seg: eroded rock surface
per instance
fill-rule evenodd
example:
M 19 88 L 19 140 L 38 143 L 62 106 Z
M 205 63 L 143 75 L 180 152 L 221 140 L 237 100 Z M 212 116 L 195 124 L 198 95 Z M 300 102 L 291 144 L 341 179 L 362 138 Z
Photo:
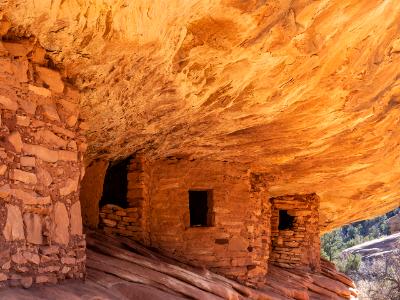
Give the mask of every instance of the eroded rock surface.
M 400 16 L 400 3 L 396 1 L 365 0 L 361 1 L 246 1 L 230 0 L 166 1 L 61 1 L 5 0 L 0 5 L 3 21 L 0 28 L 5 37 L 35 36 L 64 74 L 84 92 L 80 105 L 88 122 L 79 126 L 86 131 L 89 141 L 88 161 L 98 157 L 114 159 L 142 150 L 152 157 L 180 156 L 246 162 L 253 170 L 269 174 L 269 189 L 272 196 L 296 193 L 317 193 L 321 198 L 321 226 L 323 231 L 353 221 L 381 214 L 399 205 L 399 178 L 398 130 L 400 94 L 398 73 L 400 58 L 400 36 L 398 27 Z M 45 83 L 53 91 L 62 92 L 59 79 L 38 69 Z M 18 56 L 30 50 L 10 43 L 3 47 Z M 49 106 L 45 114 L 52 120 L 58 120 L 53 109 Z M 53 153 L 44 152 L 42 158 L 53 159 Z M 31 87 L 37 93 L 48 92 L 37 87 Z M 37 53 L 35 59 L 41 60 L 42 53 Z M 6 103 L 12 109 L 14 103 Z
M 369 241 L 363 243 L 346 249 L 343 252 L 344 255 L 351 254 L 359 254 L 363 259 L 367 260 L 385 257 L 388 257 L 396 251 L 398 250 L 398 246 L 400 242 L 400 233 L 396 233 L 394 234 Z

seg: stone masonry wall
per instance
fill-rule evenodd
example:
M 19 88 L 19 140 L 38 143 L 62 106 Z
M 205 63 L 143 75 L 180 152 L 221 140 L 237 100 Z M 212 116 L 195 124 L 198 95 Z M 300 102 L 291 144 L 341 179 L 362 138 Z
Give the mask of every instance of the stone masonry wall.
M 43 49 L 28 41 L 2 42 L 0 44 L 0 285 L 20 285 L 27 287 L 34 283 L 56 282 L 65 278 L 83 278 L 85 271 L 85 240 L 82 231 L 81 211 L 79 200 L 79 183 L 84 172 L 82 158 L 86 145 L 81 133 L 87 126 L 79 121 L 78 110 L 78 93 L 64 84 L 59 73 L 50 68 Z
M 271 198 L 272 210 L 271 226 L 272 240 L 272 245 L 270 259 L 271 263 L 282 267 L 291 268 L 304 268 L 318 271 L 320 268 L 320 248 L 319 225 L 319 197 L 313 193 L 308 195 L 294 195 Z M 294 217 L 293 229 L 279 230 L 279 210 L 286 210 L 290 216 Z
M 213 271 L 244 282 L 253 282 L 262 281 L 267 271 L 267 264 L 269 252 L 270 230 L 270 204 L 263 190 L 252 186 L 249 173 L 247 168 L 238 164 L 212 161 L 166 160 L 156 162 L 152 165 L 149 189 L 150 205 L 149 212 L 151 246 L 160 250 L 168 255 L 191 264 L 206 267 Z M 212 190 L 213 203 L 212 212 L 214 221 L 211 227 L 190 227 L 188 190 Z
M 146 245 L 150 245 L 149 238 L 149 220 L 148 216 L 149 208 L 148 185 L 149 179 L 149 171 L 147 163 L 143 156 L 137 156 L 132 158 L 128 169 L 128 188 L 127 199 L 129 207 L 125 209 L 115 205 L 109 204 L 106 205 L 101 208 L 100 217 L 100 226 L 106 233 L 127 236 Z
M 130 237 L 136 241 L 141 241 L 142 229 L 138 225 L 140 222 L 140 220 L 137 207 L 125 209 L 113 204 L 106 204 L 101 208 L 100 213 L 100 227 L 108 234 L 113 234 Z
M 262 281 L 267 271 L 267 265 L 270 243 L 270 204 L 260 183 L 255 180 L 250 181 L 250 177 L 246 168 L 227 163 L 211 161 L 180 161 L 176 160 L 158 161 L 150 164 L 141 156 L 131 159 L 128 177 L 128 196 L 129 208 L 125 209 L 109 204 L 104 206 L 100 211 L 101 226 L 107 233 L 127 236 L 160 250 L 165 254 L 193 265 L 204 266 L 224 275 L 247 282 Z M 188 191 L 191 189 L 212 190 L 213 200 L 212 214 L 214 220 L 211 227 L 190 227 Z

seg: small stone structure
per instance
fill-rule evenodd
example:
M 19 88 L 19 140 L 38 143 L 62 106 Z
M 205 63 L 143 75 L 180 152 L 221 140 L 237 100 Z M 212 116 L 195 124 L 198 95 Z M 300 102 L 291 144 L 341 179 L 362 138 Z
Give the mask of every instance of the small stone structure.
M 157 248 L 165 254 L 197 266 L 205 266 L 224 275 L 244 281 L 260 281 L 267 272 L 267 266 L 269 243 L 269 203 L 260 190 L 251 190 L 249 176 L 246 168 L 224 162 L 164 160 L 149 165 L 142 156 L 131 159 L 128 177 L 128 195 L 129 208 L 123 209 L 109 204 L 100 209 L 101 225 L 105 231 L 131 237 L 149 246 Z M 189 190 L 201 191 L 212 190 L 213 203 L 209 210 L 213 222 L 206 226 L 190 226 Z
M 268 270 L 268 262 L 289 268 L 308 268 L 312 270 L 319 270 L 319 240 L 318 219 L 319 199 L 315 194 L 305 195 L 284 196 L 270 199 L 266 190 L 265 178 L 250 172 L 244 165 L 217 161 L 161 160 L 149 163 L 142 156 L 132 158 L 129 167 L 127 200 L 130 206 L 124 209 L 111 204 L 102 207 L 100 215 L 100 223 L 105 232 L 131 237 L 170 256 L 193 265 L 204 266 L 211 270 L 244 282 L 253 282 L 262 281 Z M 285 210 L 294 219 L 291 230 L 278 230 L 280 210 Z M 198 205 L 204 196 L 204 206 Z
M 308 268 L 313 271 L 320 270 L 320 253 L 319 220 L 319 197 L 313 193 L 309 195 L 294 195 L 271 198 L 272 211 L 271 224 L 272 244 L 270 262 L 281 267 L 294 268 Z
M 2 41 L 0 45 L 0 285 L 20 285 L 27 287 L 34 283 L 56 282 L 65 278 L 83 278 L 85 271 L 85 240 L 82 231 L 81 210 L 78 195 L 79 183 L 84 171 L 82 163 L 83 153 L 87 147 L 81 132 L 85 125 L 78 120 L 78 93 L 64 84 L 59 73 L 47 67 L 47 60 L 43 49 L 27 41 L 11 42 Z

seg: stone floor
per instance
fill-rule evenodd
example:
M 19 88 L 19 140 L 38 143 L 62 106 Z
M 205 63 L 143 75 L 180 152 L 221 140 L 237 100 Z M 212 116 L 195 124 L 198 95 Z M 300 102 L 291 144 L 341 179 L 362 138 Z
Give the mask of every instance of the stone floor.
M 57 299 L 72 300 L 90 299 L 105 300 L 150 299 L 160 300 L 169 299 L 184 299 L 183 297 L 175 296 L 146 285 L 125 281 L 101 272 L 96 272 L 93 270 L 89 270 L 89 278 L 85 283 L 73 280 L 54 286 L 36 286 L 29 289 L 16 288 L 12 288 L 0 290 L 0 300 L 53 300 Z

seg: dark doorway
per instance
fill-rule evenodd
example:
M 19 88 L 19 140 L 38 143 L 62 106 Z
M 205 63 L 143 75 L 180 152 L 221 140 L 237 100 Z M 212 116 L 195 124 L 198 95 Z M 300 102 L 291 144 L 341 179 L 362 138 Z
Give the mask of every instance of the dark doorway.
M 211 191 L 207 191 L 205 190 L 201 191 L 189 190 L 189 199 L 190 221 L 190 227 L 207 227 L 212 225 L 211 207 L 212 201 L 212 195 Z
M 100 201 L 100 207 L 101 207 L 107 204 L 113 204 L 121 207 L 122 208 L 127 208 L 128 206 L 127 196 L 128 188 L 128 178 L 127 180 L 128 170 L 131 158 L 127 158 L 127 159 L 110 164 L 107 170 L 104 182 L 103 188 L 103 192 L 102 197 Z
M 289 230 L 293 229 L 294 223 L 294 216 L 290 216 L 287 211 L 288 210 L 279 210 L 279 224 L 278 229 L 281 230 Z

